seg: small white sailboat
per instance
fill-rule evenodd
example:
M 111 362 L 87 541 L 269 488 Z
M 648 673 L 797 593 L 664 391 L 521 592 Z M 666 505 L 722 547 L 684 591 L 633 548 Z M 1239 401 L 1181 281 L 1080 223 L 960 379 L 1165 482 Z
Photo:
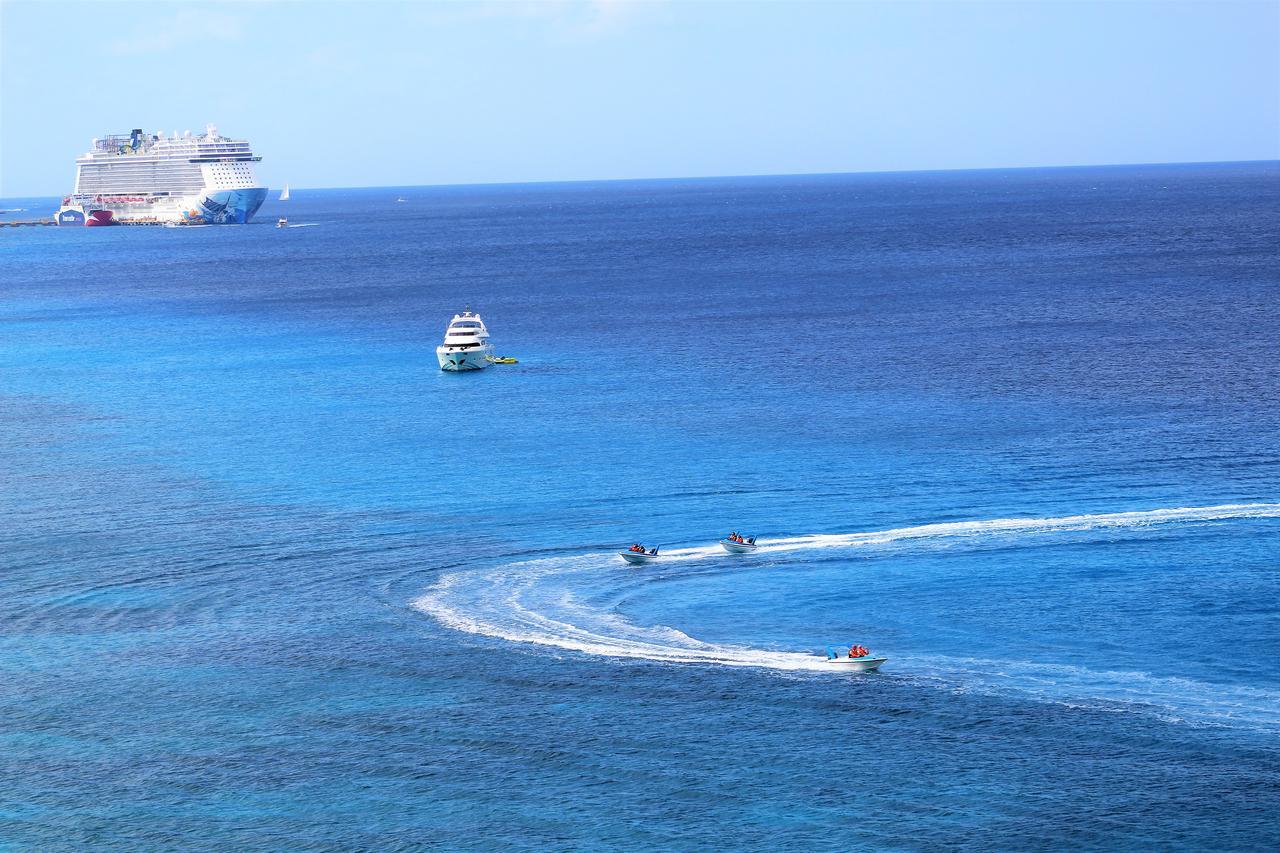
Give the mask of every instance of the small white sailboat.
M 290 192 L 288 184 L 286 184 L 279 198 L 280 201 L 286 201 L 290 199 Z

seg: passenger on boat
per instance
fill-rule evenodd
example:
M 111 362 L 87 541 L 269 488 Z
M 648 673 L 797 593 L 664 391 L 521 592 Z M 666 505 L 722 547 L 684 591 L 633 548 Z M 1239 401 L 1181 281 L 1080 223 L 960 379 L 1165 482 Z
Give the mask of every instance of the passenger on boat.
M 752 545 L 756 544 L 755 543 L 755 537 L 751 537 L 751 538 L 747 540 L 747 544 Z
M 653 547 L 655 548 L 650 549 L 648 553 L 651 555 L 656 556 L 658 552 L 658 547 Z

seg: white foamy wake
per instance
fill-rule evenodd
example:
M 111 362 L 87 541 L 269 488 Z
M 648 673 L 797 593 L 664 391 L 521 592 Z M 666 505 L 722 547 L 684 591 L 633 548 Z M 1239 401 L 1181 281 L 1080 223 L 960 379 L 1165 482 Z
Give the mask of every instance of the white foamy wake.
M 706 643 L 671 627 L 639 625 L 617 614 L 617 604 L 657 576 L 653 570 L 624 567 L 614 551 L 538 559 L 446 573 L 412 605 L 450 628 L 499 639 L 591 654 L 671 662 L 794 670 L 830 671 L 831 667 L 816 654 Z M 1193 716 L 1233 715 L 1219 694 L 1205 697 L 1197 714 L 1195 695 L 1218 687 L 1176 679 L 1162 679 L 1139 673 L 1118 673 L 1008 661 L 978 661 L 938 656 L 896 661 L 895 669 L 948 683 L 1011 689 L 1057 701 L 1110 697 L 1109 701 L 1143 703 L 1168 710 L 1172 718 L 1191 707 Z M 897 543 L 947 543 L 1079 531 L 1096 531 L 1253 518 L 1280 518 L 1280 503 L 1251 503 L 1045 518 L 1001 519 L 931 524 L 876 531 L 760 540 L 757 554 L 783 555 L 832 549 L 855 549 Z M 1239 705 L 1256 721 L 1280 726 L 1280 691 L 1254 691 L 1238 690 Z M 661 567 L 724 555 L 718 545 L 665 550 Z M 1136 694 L 1127 700 L 1114 687 L 1127 683 Z
M 1229 725 L 1280 731 L 1280 690 L 1207 682 L 1188 677 L 1164 676 L 1133 670 L 1096 669 L 1074 665 L 927 655 L 916 655 L 910 659 L 912 678 L 931 681 L 938 687 L 958 693 L 970 692 L 991 695 L 1014 694 L 1059 704 L 1096 710 L 1146 712 L 1166 721 L 1204 725 Z M 1187 660 L 1188 669 L 1194 672 L 1213 666 L 1213 654 L 1204 660 Z

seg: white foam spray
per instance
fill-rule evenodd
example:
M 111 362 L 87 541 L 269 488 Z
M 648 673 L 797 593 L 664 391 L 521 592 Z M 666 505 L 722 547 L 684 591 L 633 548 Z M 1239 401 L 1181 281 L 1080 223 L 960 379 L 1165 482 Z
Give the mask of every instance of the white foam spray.
M 623 566 L 614 552 L 537 559 L 447 573 L 412 604 L 449 628 L 508 641 L 597 655 L 665 662 L 763 668 L 791 671 L 832 671 L 823 657 L 810 653 L 705 643 L 672 627 L 639 625 L 620 616 L 612 605 L 653 575 Z M 1171 718 L 1244 720 L 1280 728 L 1280 691 L 1223 688 L 1184 679 L 1165 679 L 1141 673 L 1119 673 L 1014 661 L 982 661 L 936 656 L 897 661 L 893 671 L 968 689 L 1012 690 L 1055 701 L 1115 702 L 1148 706 Z M 780 555 L 834 549 L 854 549 L 885 544 L 994 538 L 1257 518 L 1280 518 L 1280 503 L 1249 503 L 1043 518 L 1012 518 L 930 524 L 866 532 L 812 535 L 759 541 L 758 553 Z M 663 565 L 703 559 L 723 554 L 718 545 L 664 550 Z

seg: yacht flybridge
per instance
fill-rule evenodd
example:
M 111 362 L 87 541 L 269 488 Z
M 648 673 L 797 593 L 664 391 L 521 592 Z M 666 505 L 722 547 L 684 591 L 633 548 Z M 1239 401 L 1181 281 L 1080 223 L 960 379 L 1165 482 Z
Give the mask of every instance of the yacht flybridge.
M 447 328 L 443 343 L 436 349 L 440 368 L 445 371 L 462 371 L 483 369 L 494 361 L 493 348 L 489 341 L 489 333 L 479 315 L 467 310 L 461 314 L 455 315 Z

